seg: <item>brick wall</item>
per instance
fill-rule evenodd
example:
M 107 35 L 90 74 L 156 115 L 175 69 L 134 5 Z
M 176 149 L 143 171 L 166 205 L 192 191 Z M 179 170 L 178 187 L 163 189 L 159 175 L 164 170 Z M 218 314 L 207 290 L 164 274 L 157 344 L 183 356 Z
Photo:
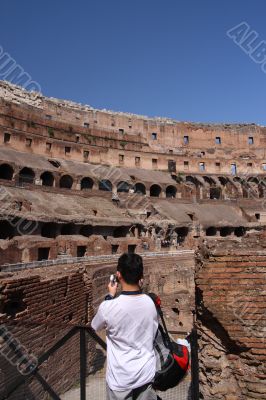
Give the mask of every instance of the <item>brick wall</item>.
M 226 247 L 222 250 L 214 251 L 204 260 L 199 260 L 196 282 L 197 286 L 197 293 L 199 332 L 200 384 L 201 398 L 207 400 L 241 400 L 266 399 L 266 374 L 265 363 L 266 359 L 265 340 L 265 290 L 266 268 L 266 252 L 247 249 L 238 250 L 236 245 L 234 250 L 226 251 Z

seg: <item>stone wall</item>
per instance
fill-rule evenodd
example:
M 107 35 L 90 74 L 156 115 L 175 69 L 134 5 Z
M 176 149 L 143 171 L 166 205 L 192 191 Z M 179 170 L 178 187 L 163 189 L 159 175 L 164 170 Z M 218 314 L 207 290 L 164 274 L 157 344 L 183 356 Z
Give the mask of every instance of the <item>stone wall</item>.
M 258 251 L 253 250 L 242 242 L 242 249 L 235 245 L 234 249 L 226 250 L 226 246 L 222 249 L 205 252 L 205 259 L 199 258 L 196 279 L 199 334 L 200 384 L 201 399 L 208 400 L 250 400 L 266 398 L 266 374 L 265 363 L 266 359 L 265 342 L 265 305 L 266 252 L 261 250 L 257 240 Z M 255 240 L 252 245 L 255 247 Z
M 110 274 L 115 272 L 117 263 L 117 256 L 110 256 L 105 260 L 97 261 L 89 261 L 75 265 L 59 265 L 51 267 L 37 268 L 20 272 L 0 273 L 0 284 L 1 304 L 0 315 L 1 327 L 6 327 L 12 334 L 28 351 L 38 357 L 46 351 L 70 330 L 75 325 L 89 323 L 105 295 Z M 144 256 L 145 276 L 145 290 L 150 289 L 160 293 L 170 329 L 179 331 L 184 337 L 187 331 L 192 328 L 192 314 L 191 310 L 194 306 L 194 259 L 193 252 L 181 252 L 174 255 L 160 256 Z M 64 392 L 74 385 L 79 380 L 79 338 L 77 334 L 40 367 L 40 373 L 57 392 Z M 8 400 L 14 400 L 47 399 L 46 395 L 36 380 L 31 379 L 23 385 Z M 18 377 L 17 370 L 1 355 L 0 360 L 0 373 L 2 378 L 0 385 L 0 395 L 3 396 L 10 384 L 14 383 Z M 92 342 L 88 340 L 88 350 L 90 365 L 92 369 L 96 354 L 95 347 Z M 178 302 L 179 312 L 174 312 L 173 308 L 177 307 Z M 3 354 L 4 348 L 2 343 L 0 353 Z

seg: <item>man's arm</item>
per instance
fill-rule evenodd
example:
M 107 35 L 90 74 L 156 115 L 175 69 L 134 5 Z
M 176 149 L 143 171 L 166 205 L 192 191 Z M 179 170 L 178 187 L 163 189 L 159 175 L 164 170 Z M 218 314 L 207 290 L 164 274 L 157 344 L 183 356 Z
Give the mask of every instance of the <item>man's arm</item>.
M 91 323 L 91 327 L 96 331 L 104 329 L 106 327 L 106 323 L 102 310 L 103 303 L 102 303 L 99 308 Z
M 103 329 L 106 327 L 106 321 L 103 312 L 104 303 L 101 303 L 98 310 L 91 323 L 91 327 L 96 331 Z M 106 297 L 106 301 L 107 299 L 109 300 L 114 298 L 116 294 L 117 288 L 117 283 L 116 283 L 113 285 L 112 286 L 111 281 L 108 285 L 108 289 L 109 293 Z M 107 297 L 110 296 L 109 298 Z

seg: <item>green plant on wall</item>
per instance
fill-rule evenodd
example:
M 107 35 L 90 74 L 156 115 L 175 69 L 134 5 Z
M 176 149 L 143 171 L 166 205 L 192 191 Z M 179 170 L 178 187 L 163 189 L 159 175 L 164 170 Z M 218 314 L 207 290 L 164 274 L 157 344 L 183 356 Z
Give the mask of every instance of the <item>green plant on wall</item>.
M 123 141 L 121 143 L 120 141 L 120 146 L 123 148 L 126 146 L 127 142 Z
M 52 127 L 48 127 L 48 133 L 49 137 L 52 137 L 53 139 L 54 135 L 54 131 Z

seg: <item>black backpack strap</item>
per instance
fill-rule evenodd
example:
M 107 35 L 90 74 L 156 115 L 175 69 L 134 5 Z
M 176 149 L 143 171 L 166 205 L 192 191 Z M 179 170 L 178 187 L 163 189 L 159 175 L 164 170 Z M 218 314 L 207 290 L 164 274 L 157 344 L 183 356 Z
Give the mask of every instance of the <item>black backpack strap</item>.
M 161 302 L 160 297 L 153 293 L 148 293 L 148 295 L 153 301 L 155 305 L 157 311 L 161 319 L 164 330 L 164 331 L 168 346 L 169 349 L 172 354 L 174 353 L 173 345 L 172 344 L 166 324 L 164 319 L 163 314 L 161 307 Z

